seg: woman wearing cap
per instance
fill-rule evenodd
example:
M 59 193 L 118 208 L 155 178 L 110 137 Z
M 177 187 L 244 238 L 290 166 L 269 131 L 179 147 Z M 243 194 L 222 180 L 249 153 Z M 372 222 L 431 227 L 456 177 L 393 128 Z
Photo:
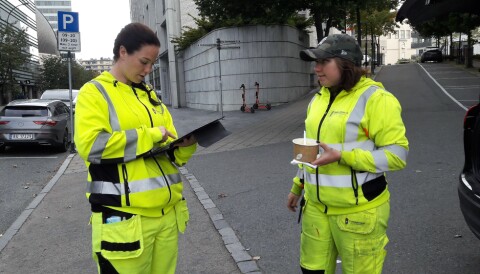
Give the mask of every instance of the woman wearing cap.
M 386 253 L 385 247 L 389 241 L 386 234 L 390 211 L 389 194 L 385 172 L 399 170 L 405 168 L 408 151 L 408 141 L 405 135 L 406 130 L 401 117 L 401 107 L 397 99 L 384 89 L 383 85 L 366 77 L 361 67 L 362 53 L 354 38 L 343 33 L 325 37 L 316 48 L 300 51 L 301 60 L 316 62 L 314 69 L 321 87 L 309 104 L 305 124 L 307 138 L 316 139 L 319 143 L 321 155 L 312 163 L 316 168 L 301 164 L 288 197 L 287 207 L 294 212 L 304 189 L 305 191 L 300 210 L 303 214 L 300 257 L 300 265 L 303 273 L 335 273 L 337 256 L 342 260 L 342 273 L 381 273 Z
M 93 257 L 97 264 L 99 273 L 175 273 L 178 249 L 178 232 L 184 232 L 188 217 L 187 205 L 182 193 L 183 187 L 182 180 L 177 167 L 185 164 L 196 150 L 195 137 L 188 138 L 181 142 L 164 154 L 154 156 L 149 152 L 154 148 L 169 145 L 176 137 L 176 132 L 171 115 L 168 110 L 145 83 L 143 78 L 150 73 L 159 53 L 160 43 L 155 33 L 145 25 L 138 23 L 132 23 L 125 26 L 116 37 L 113 48 L 114 63 L 110 71 L 106 71 L 82 87 L 77 98 L 75 124 L 75 141 L 79 155 L 85 160 L 88 172 L 87 197 L 91 205 L 92 245 Z

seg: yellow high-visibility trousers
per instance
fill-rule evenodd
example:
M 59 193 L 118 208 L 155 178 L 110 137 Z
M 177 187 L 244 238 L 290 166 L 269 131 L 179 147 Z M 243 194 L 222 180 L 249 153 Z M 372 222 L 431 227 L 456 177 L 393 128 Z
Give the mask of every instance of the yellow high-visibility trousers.
M 303 209 L 300 260 L 301 267 L 308 270 L 324 270 L 326 274 L 334 274 L 336 267 L 336 260 L 338 256 L 342 259 L 342 273 L 347 274 L 358 274 L 360 273 L 371 274 L 381 273 L 386 254 L 385 246 L 388 244 L 388 238 L 386 234 L 390 212 L 390 204 L 387 202 L 375 208 L 356 213 L 341 215 L 326 215 L 313 206 L 308 206 L 308 199 Z
M 92 255 L 97 264 L 98 272 L 102 274 L 142 274 L 155 273 L 174 274 L 176 269 L 178 250 L 178 236 L 179 228 L 183 234 L 185 228 L 185 224 L 188 220 L 188 210 L 186 206 L 186 201 L 183 200 L 161 217 L 147 217 L 138 215 L 134 215 L 130 218 L 111 223 L 106 223 L 104 213 L 92 213 L 91 221 L 92 227 Z

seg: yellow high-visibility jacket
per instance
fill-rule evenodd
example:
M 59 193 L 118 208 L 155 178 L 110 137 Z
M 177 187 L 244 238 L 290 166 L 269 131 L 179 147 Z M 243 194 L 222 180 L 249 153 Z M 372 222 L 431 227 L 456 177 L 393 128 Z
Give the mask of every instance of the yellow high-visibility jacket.
M 79 92 L 76 104 L 75 123 L 75 134 L 74 139 L 78 153 L 85 161 L 88 170 L 87 195 L 93 211 L 97 212 L 106 211 L 106 207 L 129 213 L 155 217 L 163 215 L 182 199 L 183 183 L 176 165 L 181 166 L 188 161 L 196 149 L 196 144 L 188 147 L 181 147 L 172 151 L 169 155 L 164 154 L 154 157 L 145 157 L 153 147 L 167 145 L 172 139 L 160 144 L 163 135 L 157 126 L 163 126 L 169 131 L 177 135 L 170 113 L 164 105 L 155 106 L 149 101 L 148 92 L 154 100 L 158 101 L 155 93 L 147 88 L 135 88 L 118 81 L 107 71 L 84 85 Z
M 383 85 L 363 76 L 358 83 L 349 91 L 342 90 L 332 101 L 329 89 L 324 87 L 312 98 L 307 110 L 307 116 L 305 121 L 306 137 L 320 141 L 337 150 L 341 151 L 341 157 L 340 161 L 313 168 L 303 165 L 299 165 L 299 169 L 293 181 L 291 192 L 300 195 L 305 189 L 305 198 L 309 206 L 314 206 L 327 214 L 345 214 L 363 211 L 376 207 L 389 200 L 389 193 L 385 176 L 385 172 L 399 170 L 405 168 L 408 151 L 408 141 L 405 135 L 406 130 L 401 117 L 401 107 L 397 99 L 384 89 Z

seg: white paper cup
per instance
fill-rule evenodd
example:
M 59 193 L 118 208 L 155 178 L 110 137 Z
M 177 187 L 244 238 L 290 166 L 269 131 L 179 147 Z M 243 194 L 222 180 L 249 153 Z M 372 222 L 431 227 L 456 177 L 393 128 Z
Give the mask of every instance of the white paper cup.
M 293 149 L 294 159 L 298 161 L 311 163 L 312 162 L 316 159 L 319 152 L 319 146 L 316 140 L 312 139 L 297 138 L 293 140 L 292 139 L 293 145 Z

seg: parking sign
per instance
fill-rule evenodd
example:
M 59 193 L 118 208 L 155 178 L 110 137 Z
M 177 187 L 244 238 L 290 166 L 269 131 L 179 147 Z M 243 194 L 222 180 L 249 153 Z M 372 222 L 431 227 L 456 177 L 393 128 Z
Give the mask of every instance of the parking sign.
M 58 31 L 65 32 L 79 32 L 79 17 L 77 12 L 72 12 L 58 11 L 57 15 L 58 19 Z
M 77 12 L 72 12 L 58 11 L 57 15 L 58 17 L 58 27 L 57 42 L 59 51 L 81 51 L 81 45 L 79 27 L 79 17 Z

